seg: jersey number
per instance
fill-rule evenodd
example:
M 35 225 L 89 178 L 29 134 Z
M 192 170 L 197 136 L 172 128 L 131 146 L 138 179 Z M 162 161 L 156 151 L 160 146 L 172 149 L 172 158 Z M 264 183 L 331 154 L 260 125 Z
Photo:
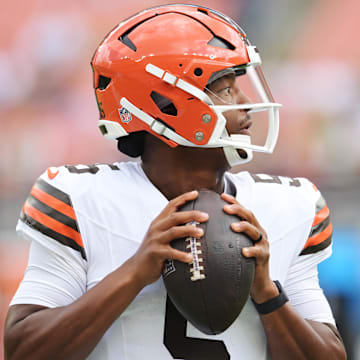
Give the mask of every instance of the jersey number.
M 173 304 L 167 295 L 166 306 L 164 336 L 164 344 L 174 359 L 195 360 L 229 360 L 230 356 L 223 341 L 187 337 L 186 335 L 187 321 L 178 311 Z
M 287 184 L 294 187 L 300 187 L 301 185 L 300 181 L 298 180 L 299 179 L 282 176 L 281 178 L 278 176 L 270 175 L 266 175 L 263 178 L 261 174 L 250 174 L 253 179 L 256 183 L 271 183 L 283 185 Z
M 99 166 L 104 165 L 108 166 L 111 170 L 120 170 L 116 165 L 110 164 L 95 164 L 91 165 L 88 165 L 79 167 L 79 166 L 70 165 L 66 165 L 65 167 L 70 173 L 77 174 L 81 174 L 86 173 L 95 174 L 100 170 Z

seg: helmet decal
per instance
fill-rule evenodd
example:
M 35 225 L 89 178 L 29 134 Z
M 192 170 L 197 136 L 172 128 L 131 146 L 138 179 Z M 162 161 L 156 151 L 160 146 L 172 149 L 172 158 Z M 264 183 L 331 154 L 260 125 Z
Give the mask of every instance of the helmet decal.
M 119 112 L 120 118 L 123 123 L 128 123 L 132 120 L 132 116 L 131 114 L 126 108 L 122 107 L 119 110 Z

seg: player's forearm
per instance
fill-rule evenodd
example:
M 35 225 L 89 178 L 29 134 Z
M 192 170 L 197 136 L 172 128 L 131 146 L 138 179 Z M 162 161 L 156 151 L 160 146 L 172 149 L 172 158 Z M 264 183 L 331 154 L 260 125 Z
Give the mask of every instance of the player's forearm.
M 46 359 L 85 359 L 95 347 L 105 332 L 130 303 L 141 289 L 143 285 L 136 279 L 135 274 L 136 269 L 130 260 L 121 267 L 109 275 L 102 281 L 76 301 L 68 306 L 51 309 L 47 308 L 33 313 L 21 320 L 15 321 L 6 327 L 5 341 L 7 360 Z
M 292 359 L 293 360 L 301 359 L 334 360 L 346 359 L 346 355 L 344 347 L 339 335 L 335 333 L 337 330 L 331 328 L 325 324 L 313 321 L 309 321 L 305 320 L 293 309 L 288 302 L 279 309 L 267 315 L 261 315 L 261 319 L 264 327 L 272 360 Z

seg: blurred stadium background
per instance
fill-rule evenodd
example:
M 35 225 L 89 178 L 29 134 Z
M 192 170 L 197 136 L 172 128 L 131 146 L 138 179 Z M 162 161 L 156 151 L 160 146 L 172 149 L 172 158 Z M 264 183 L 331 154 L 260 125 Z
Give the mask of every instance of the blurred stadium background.
M 349 354 L 349 359 L 360 359 L 360 267 L 358 263 L 360 252 L 360 48 L 356 43 L 360 34 L 360 2 L 356 0 L 275 0 L 268 2 L 257 0 L 197 0 L 198 4 L 212 7 L 232 16 L 247 32 L 251 41 L 260 49 L 264 63 L 263 68 L 277 101 L 282 103 L 280 139 L 274 156 L 258 155 L 246 170 L 284 175 L 309 177 L 322 191 L 330 206 L 335 231 L 333 256 L 319 267 L 320 281 L 331 303 Z M 20 209 L 35 179 L 46 167 L 66 164 L 112 162 L 123 158 L 114 144 L 101 137 L 96 125 L 98 114 L 92 87 L 92 75 L 89 63 L 94 50 L 105 34 L 122 19 L 144 8 L 172 1 L 69 0 L 15 0 L 2 3 L 0 41 L 0 175 L 0 335 L 2 339 L 3 324 L 9 302 L 22 276 L 27 260 L 28 244 L 17 237 L 14 230 Z M 1 345 L 0 359 L 4 358 Z

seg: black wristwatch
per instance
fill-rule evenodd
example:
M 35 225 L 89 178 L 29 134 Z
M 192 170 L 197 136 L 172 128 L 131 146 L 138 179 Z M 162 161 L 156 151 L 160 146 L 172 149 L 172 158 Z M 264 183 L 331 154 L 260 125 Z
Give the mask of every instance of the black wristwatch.
M 274 282 L 278 289 L 279 293 L 277 296 L 263 303 L 258 304 L 253 300 L 252 300 L 255 307 L 259 314 L 268 314 L 276 310 L 282 306 L 289 300 L 281 285 L 279 281 L 275 280 Z

